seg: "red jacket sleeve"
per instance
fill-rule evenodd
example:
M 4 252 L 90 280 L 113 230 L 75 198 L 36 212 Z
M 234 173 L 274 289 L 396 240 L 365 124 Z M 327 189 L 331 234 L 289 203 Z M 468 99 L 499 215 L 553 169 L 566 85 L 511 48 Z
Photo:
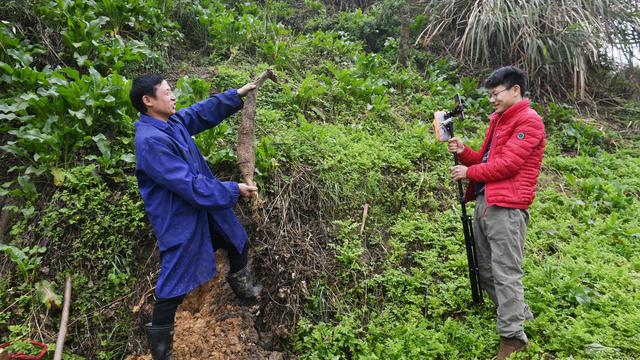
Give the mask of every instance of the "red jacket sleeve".
M 462 153 L 458 154 L 458 158 L 460 162 L 464 165 L 468 167 L 477 164 L 481 162 L 482 157 L 480 153 L 471 149 L 468 145 L 465 145 L 464 149 Z
M 492 130 L 492 126 L 495 122 L 491 122 L 490 125 L 485 134 L 484 140 L 482 145 L 480 151 L 475 151 L 465 144 L 463 152 L 458 155 L 459 161 L 464 165 L 468 167 L 480 163 L 482 159 L 482 150 L 486 148 Z

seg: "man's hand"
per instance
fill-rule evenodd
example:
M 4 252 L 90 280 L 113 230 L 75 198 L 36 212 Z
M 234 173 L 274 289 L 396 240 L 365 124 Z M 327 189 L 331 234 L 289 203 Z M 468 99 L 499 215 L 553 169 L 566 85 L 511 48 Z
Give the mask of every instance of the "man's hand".
M 453 180 L 458 181 L 458 180 L 462 180 L 467 178 L 467 172 L 468 168 L 465 166 L 461 165 L 457 165 L 450 168 L 451 173 Z
M 251 82 L 238 89 L 237 92 L 240 97 L 246 96 L 248 93 L 256 88 L 256 84 L 252 82 Z
M 448 151 L 452 153 L 461 154 L 464 150 L 464 145 L 462 141 L 456 137 L 452 138 L 448 141 Z
M 251 196 L 253 192 L 255 192 L 257 191 L 257 187 L 256 186 L 252 186 L 242 183 L 238 183 L 240 194 L 243 198 L 247 198 Z

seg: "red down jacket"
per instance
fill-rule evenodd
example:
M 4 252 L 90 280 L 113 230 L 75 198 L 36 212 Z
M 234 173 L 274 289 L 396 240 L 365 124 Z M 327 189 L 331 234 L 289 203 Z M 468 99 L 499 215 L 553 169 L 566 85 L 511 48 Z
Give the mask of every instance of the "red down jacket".
M 532 202 L 535 196 L 535 189 L 542 161 L 546 140 L 544 125 L 540 116 L 530 106 L 529 99 L 523 99 L 513 105 L 501 114 L 493 113 L 490 117 L 490 125 L 479 153 L 467 146 L 459 156 L 461 163 L 468 167 L 467 176 L 471 181 L 467 190 L 465 200 L 469 201 L 475 199 L 475 182 L 485 182 L 485 197 L 488 206 L 495 205 L 509 208 L 526 209 Z M 490 136 L 492 136 L 490 152 L 486 163 L 481 163 L 482 156 L 488 145 Z

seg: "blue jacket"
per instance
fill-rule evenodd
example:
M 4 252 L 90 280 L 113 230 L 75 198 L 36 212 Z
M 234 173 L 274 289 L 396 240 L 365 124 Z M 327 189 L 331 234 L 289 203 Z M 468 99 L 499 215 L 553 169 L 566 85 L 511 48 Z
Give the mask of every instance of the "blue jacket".
M 211 236 L 221 236 L 228 242 L 234 245 L 239 252 L 243 252 L 247 239 L 247 234 L 233 211 L 239 196 L 239 188 L 237 182 L 221 182 L 214 176 L 191 136 L 217 125 L 224 119 L 242 108 L 243 104 L 236 90 L 229 90 L 176 112 L 167 122 L 142 114 L 135 124 L 136 176 L 146 211 L 155 233 L 160 254 L 161 266 L 156 291 L 158 298 L 176 297 L 185 294 L 213 277 L 216 273 L 215 256 Z M 208 214 L 212 220 L 210 224 Z

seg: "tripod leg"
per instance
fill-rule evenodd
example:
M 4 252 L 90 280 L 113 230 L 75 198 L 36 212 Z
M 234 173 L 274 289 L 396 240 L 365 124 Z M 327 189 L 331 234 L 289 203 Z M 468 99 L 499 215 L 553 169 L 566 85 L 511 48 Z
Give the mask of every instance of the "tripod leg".
M 480 283 L 480 277 L 478 259 L 477 254 L 477 250 L 473 228 L 473 222 L 472 218 L 468 216 L 467 219 L 468 223 L 467 228 L 468 226 L 471 242 L 472 255 L 473 263 L 472 272 L 475 279 L 476 288 L 475 292 L 478 294 L 477 298 L 477 302 L 474 298 L 474 303 L 478 304 L 483 304 L 483 298 L 482 289 Z

